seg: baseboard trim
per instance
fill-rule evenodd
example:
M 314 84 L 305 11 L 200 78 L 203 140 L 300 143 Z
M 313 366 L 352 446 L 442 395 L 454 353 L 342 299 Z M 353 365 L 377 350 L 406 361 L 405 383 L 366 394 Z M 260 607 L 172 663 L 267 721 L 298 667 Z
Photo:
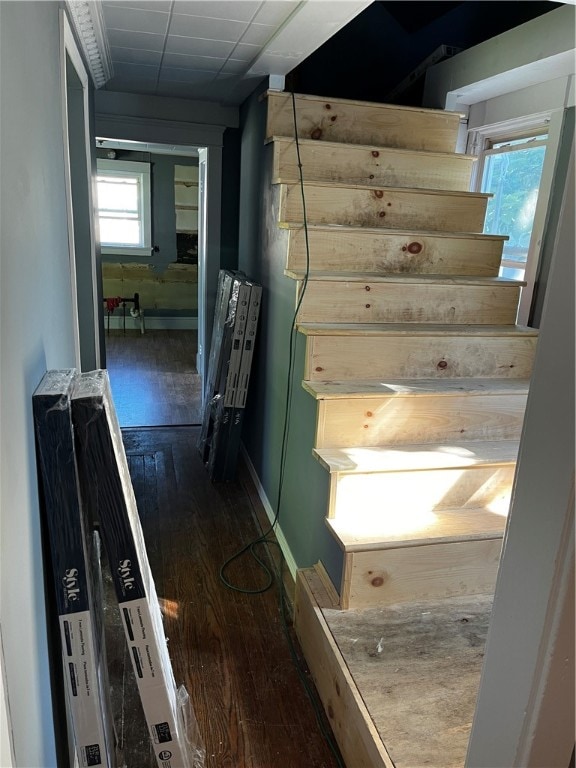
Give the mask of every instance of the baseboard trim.
M 271 525 L 274 521 L 275 513 L 269 501 L 265 491 L 243 443 L 241 445 L 241 453 L 242 457 L 266 515 Z M 298 567 L 287 542 L 280 525 L 276 524 L 274 527 L 274 532 L 284 557 L 287 566 L 292 578 L 295 583 Z
M 150 316 L 144 315 L 144 328 L 151 330 L 193 330 L 198 328 L 198 317 L 170 317 Z M 114 330 L 121 330 L 125 327 L 122 315 L 111 315 L 109 327 Z M 125 326 L 126 330 L 141 330 L 140 319 L 131 317 L 127 313 Z M 108 329 L 108 318 L 105 314 L 104 319 L 104 328 Z

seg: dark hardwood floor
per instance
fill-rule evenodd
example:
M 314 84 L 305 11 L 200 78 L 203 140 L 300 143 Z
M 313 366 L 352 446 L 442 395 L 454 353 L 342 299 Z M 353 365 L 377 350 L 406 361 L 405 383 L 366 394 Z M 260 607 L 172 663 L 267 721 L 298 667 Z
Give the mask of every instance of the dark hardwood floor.
M 143 335 L 137 330 L 111 330 L 106 336 L 106 362 L 116 409 L 121 427 L 188 425 L 200 424 L 202 420 L 201 403 L 201 381 L 196 369 L 197 330 L 147 330 Z
M 249 595 L 227 589 L 218 578 L 222 562 L 259 534 L 249 492 L 242 482 L 212 485 L 196 448 L 198 428 L 180 427 L 123 430 L 123 438 L 157 592 L 163 609 L 165 629 L 176 682 L 186 685 L 206 750 L 205 768 L 334 768 L 338 765 L 321 733 L 312 708 L 291 657 L 282 622 L 276 587 L 260 595 Z M 112 605 L 108 607 L 107 626 L 112 695 L 116 713 L 116 723 L 126 768 L 151 768 L 154 764 L 120 627 Z M 256 588 L 266 580 L 252 558 L 244 556 L 227 571 L 228 578 L 241 587 Z

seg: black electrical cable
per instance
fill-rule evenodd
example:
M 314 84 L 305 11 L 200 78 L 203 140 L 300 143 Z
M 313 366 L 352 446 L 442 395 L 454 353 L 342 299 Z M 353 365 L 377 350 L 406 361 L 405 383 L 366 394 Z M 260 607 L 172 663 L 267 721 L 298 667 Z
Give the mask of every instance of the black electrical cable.
M 290 335 L 287 380 L 283 430 L 282 437 L 276 511 L 268 529 L 261 536 L 247 544 L 224 562 L 220 569 L 220 579 L 229 589 L 246 594 L 260 594 L 270 589 L 274 582 L 274 575 L 270 570 L 255 553 L 254 546 L 270 543 L 268 537 L 274 531 L 279 519 L 282 499 L 292 400 L 293 384 L 293 373 L 295 352 L 296 326 L 297 316 L 303 301 L 308 283 L 310 268 L 310 256 L 306 205 L 303 175 L 297 127 L 296 105 L 294 92 L 291 91 L 296 153 L 302 202 L 303 216 L 303 224 L 305 240 L 306 266 L 300 293 L 291 324 Z M 229 565 L 248 551 L 252 554 L 268 578 L 264 587 L 253 589 L 242 588 L 232 584 L 225 576 L 225 572 Z

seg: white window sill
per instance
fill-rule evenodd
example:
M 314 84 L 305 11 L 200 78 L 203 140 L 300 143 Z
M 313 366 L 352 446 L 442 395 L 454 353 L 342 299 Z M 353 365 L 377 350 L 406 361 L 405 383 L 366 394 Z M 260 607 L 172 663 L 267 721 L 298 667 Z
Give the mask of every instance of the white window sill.
M 102 255 L 120 255 L 143 256 L 150 257 L 152 253 L 152 247 L 118 247 L 102 246 L 101 251 Z

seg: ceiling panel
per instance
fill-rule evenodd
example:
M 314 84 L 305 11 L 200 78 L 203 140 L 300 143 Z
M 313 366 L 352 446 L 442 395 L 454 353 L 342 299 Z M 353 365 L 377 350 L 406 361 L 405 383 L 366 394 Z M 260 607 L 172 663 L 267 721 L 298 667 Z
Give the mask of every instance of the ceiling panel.
M 159 65 L 161 61 L 162 55 L 161 51 L 157 51 L 142 49 L 137 49 L 118 47 L 111 47 L 111 55 L 114 63 L 119 62 L 137 64 Z
M 113 47 L 120 47 L 136 49 L 141 48 L 146 50 L 163 51 L 165 39 L 164 35 L 128 31 L 108 29 L 107 31 L 109 43 Z
M 111 29 L 126 30 L 158 34 L 166 34 L 168 24 L 170 17 L 169 13 L 154 11 L 147 11 L 121 7 L 111 6 L 104 6 L 104 18 L 107 28 Z
M 369 0 L 323 0 L 196 0 L 105 0 L 102 4 L 104 22 L 114 73 L 105 86 L 107 90 L 173 96 L 239 105 L 266 75 L 284 75 L 371 1 Z M 88 5 L 99 4 L 99 0 L 92 0 Z
M 277 0 L 270 0 L 261 4 L 261 7 L 253 21 L 258 23 L 267 24 L 278 26 L 298 7 L 299 1 Z
M 114 64 L 114 68 L 115 76 L 125 78 L 147 79 L 155 82 L 158 76 L 159 68 L 158 66 L 124 63 L 119 62 Z
M 247 22 L 242 22 L 216 19 L 178 14 L 173 14 L 170 26 L 170 34 L 204 39 L 237 42 L 241 38 L 247 27 Z
M 242 43 L 238 43 L 234 48 L 231 57 L 237 60 L 240 60 L 248 62 L 252 61 L 258 54 L 262 48 L 260 46 L 250 45 Z
M 192 56 L 177 54 L 165 53 L 163 59 L 163 67 L 206 71 L 219 72 L 226 60 L 222 58 L 199 56 Z
M 249 62 L 234 59 L 230 58 L 224 63 L 222 68 L 221 73 L 227 73 L 242 74 L 246 72 Z
M 234 48 L 234 43 L 230 42 L 205 40 L 185 37 L 174 35 L 169 35 L 166 44 L 166 52 L 187 55 L 213 56 L 220 58 L 226 58 L 231 54 Z
M 262 46 L 269 40 L 276 31 L 276 27 L 272 25 L 251 24 L 242 37 L 242 43 L 248 43 Z
M 263 3 L 256 0 L 175 0 L 174 9 L 174 14 L 185 14 L 220 19 L 242 21 L 250 21 Z
M 152 11 L 163 11 L 167 13 L 170 13 L 172 3 L 171 0 L 105 0 L 102 4 L 104 8 L 108 6 L 116 8 L 122 8 Z

